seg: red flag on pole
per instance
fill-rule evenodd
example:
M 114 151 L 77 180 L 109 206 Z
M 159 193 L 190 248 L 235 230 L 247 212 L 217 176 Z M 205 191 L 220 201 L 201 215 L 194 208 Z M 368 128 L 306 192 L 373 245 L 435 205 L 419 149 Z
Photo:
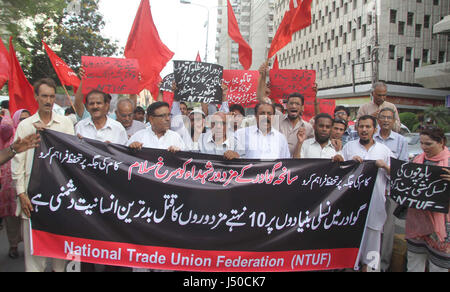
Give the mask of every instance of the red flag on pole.
M 228 33 L 231 39 L 232 39 L 239 44 L 239 60 L 241 64 L 245 70 L 249 70 L 251 66 L 252 62 L 252 49 L 244 39 L 241 34 L 239 28 L 233 9 L 229 0 L 227 0 L 228 4 Z
M 10 58 L 10 64 L 9 81 L 8 85 L 10 101 L 9 102 L 10 112 L 12 116 L 17 110 L 21 109 L 25 109 L 29 110 L 32 115 L 38 110 L 39 106 L 35 98 L 34 90 L 32 85 L 28 81 L 23 72 L 19 62 L 16 55 L 12 42 L 12 36 L 10 39 L 10 46 L 9 50 Z
M 312 0 L 303 0 L 299 6 L 298 2 L 301 0 L 290 0 L 289 11 L 286 11 L 281 23 L 276 33 L 271 45 L 268 56 L 269 59 L 273 57 L 277 52 L 283 48 L 292 41 L 292 36 L 294 33 L 307 27 L 311 24 L 311 4 Z
M 0 90 L 8 80 L 9 78 L 9 72 L 10 68 L 9 61 L 9 54 L 2 40 L 0 38 Z
M 311 25 L 311 6 L 312 0 L 303 0 L 301 4 L 296 9 L 295 6 L 295 0 L 292 0 L 292 8 L 294 8 L 295 9 L 295 13 L 293 17 L 291 25 L 291 29 L 292 33 L 294 33 L 303 29 Z
M 199 51 L 198 53 L 195 61 L 198 62 L 202 62 L 201 59 Z
M 80 80 L 77 75 L 62 59 L 57 56 L 57 54 L 52 51 L 44 41 L 42 42 L 51 62 L 53 66 L 54 70 L 55 70 L 62 85 L 66 86 L 70 86 L 74 87 L 74 92 L 76 92 L 80 84 Z
M 156 98 L 158 92 L 154 92 L 157 87 L 158 82 L 161 80 L 160 73 L 166 65 L 169 60 L 173 57 L 174 53 L 167 48 L 162 42 L 160 38 L 152 17 L 149 0 L 142 0 L 138 10 L 130 33 L 128 39 L 124 54 L 128 58 L 137 59 L 139 63 L 141 74 L 140 90 L 147 89 L 151 91 L 154 98 Z

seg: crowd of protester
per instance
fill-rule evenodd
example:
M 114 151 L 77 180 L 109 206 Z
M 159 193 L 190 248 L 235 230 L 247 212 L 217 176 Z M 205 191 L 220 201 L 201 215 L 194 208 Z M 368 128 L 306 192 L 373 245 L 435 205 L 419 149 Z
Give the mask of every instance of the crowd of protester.
M 225 86 L 222 105 L 202 105 L 197 108 L 189 108 L 186 103 L 175 100 L 171 106 L 162 101 L 162 94 L 146 110 L 136 105 L 136 96 L 119 99 L 115 109 L 111 109 L 111 95 L 95 89 L 83 97 L 82 84 L 76 93 L 74 107 L 66 110 L 66 118 L 52 111 L 55 100 L 56 84 L 52 79 L 43 79 L 35 84 L 35 93 L 39 106 L 38 112 L 32 116 L 25 110 L 17 111 L 11 119 L 6 111 L 1 122 L 0 152 L 1 170 L 0 215 L 7 232 L 10 246 L 9 257 L 19 258 L 17 244 L 23 240 L 25 247 L 25 266 L 27 271 L 44 271 L 47 259 L 31 255 L 29 220 L 33 207 L 27 192 L 34 152 L 40 140 L 36 130 L 49 129 L 77 136 L 81 139 L 90 139 L 127 146 L 138 151 L 143 148 L 163 149 L 173 153 L 185 151 L 223 156 L 227 160 L 240 158 L 269 160 L 314 158 L 319 159 L 329 159 L 335 162 L 374 160 L 379 169 L 360 252 L 360 263 L 363 271 L 367 269 L 370 252 L 377 251 L 381 256 L 378 270 L 389 271 L 393 248 L 395 228 L 394 211 L 398 205 L 389 197 L 390 157 L 408 161 L 408 144 L 405 137 L 397 133 L 400 125 L 399 115 L 395 105 L 386 101 L 388 86 L 381 82 L 374 85 L 371 93 L 372 101 L 360 107 L 354 127 L 350 126 L 352 120 L 349 109 L 343 106 L 336 106 L 334 116 L 316 111 L 316 116 L 309 122 L 302 119 L 305 102 L 304 95 L 294 92 L 288 97 L 285 105 L 274 105 L 268 97 L 269 90 L 264 80 L 258 86 L 258 103 L 253 116 L 246 115 L 246 110 L 238 104 L 229 105 Z M 406 221 L 406 236 L 408 244 L 408 271 L 425 271 L 427 261 L 429 271 L 449 271 L 449 215 L 409 209 Z M 448 167 L 450 156 L 444 132 L 437 128 L 426 128 L 420 134 L 420 142 L 424 152 L 415 158 L 414 162 Z M 64 271 L 65 260 L 52 259 L 52 271 Z M 450 181 L 450 172 L 443 179 Z

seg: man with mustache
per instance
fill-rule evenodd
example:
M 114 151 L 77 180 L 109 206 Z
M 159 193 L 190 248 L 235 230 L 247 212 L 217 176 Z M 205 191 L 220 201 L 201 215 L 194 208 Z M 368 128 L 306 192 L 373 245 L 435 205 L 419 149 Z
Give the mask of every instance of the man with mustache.
M 284 135 L 288 142 L 290 152 L 292 157 L 294 156 L 295 149 L 297 145 L 297 135 L 300 129 L 305 129 L 306 138 L 309 139 L 314 137 L 314 131 L 312 125 L 302 119 L 302 115 L 304 110 L 304 96 L 298 93 L 293 93 L 287 98 L 286 114 L 280 117 L 280 121 L 279 121 L 277 129 Z
M 394 131 L 400 131 L 401 124 L 396 106 L 394 104 L 387 101 L 388 89 L 386 84 L 382 82 L 378 82 L 373 85 L 371 92 L 371 98 L 372 100 L 368 103 L 362 105 L 359 109 L 357 115 L 357 120 L 362 116 L 367 115 L 371 115 L 377 119 L 379 113 L 381 109 L 386 108 L 390 108 L 396 112 L 396 118 L 394 126 Z
M 271 104 L 262 102 L 256 105 L 255 109 L 257 125 L 237 130 L 236 135 L 240 144 L 243 148 L 243 157 L 250 159 L 264 159 L 271 160 L 292 158 L 291 156 L 286 138 L 280 132 L 273 128 L 272 123 L 272 119 L 275 114 L 275 107 Z
M 347 143 L 344 147 L 342 152 L 344 160 L 354 160 L 361 163 L 365 160 L 376 160 L 376 165 L 379 169 L 376 180 L 369 209 L 366 229 L 364 235 L 361 245 L 359 256 L 360 263 L 363 267 L 363 271 L 367 271 L 368 265 L 371 264 L 370 268 L 376 270 L 380 269 L 379 261 L 373 265 L 373 253 L 377 254 L 379 259 L 381 244 L 381 234 L 387 217 L 385 208 L 386 194 L 390 173 L 390 159 L 393 155 L 390 149 L 381 143 L 377 142 L 373 138 L 377 128 L 377 122 L 374 116 L 366 115 L 359 118 L 356 126 L 359 137 L 359 139 Z
M 33 206 L 27 194 L 33 161 L 34 153 L 34 147 L 24 152 L 16 154 L 11 163 L 12 178 L 18 195 L 16 215 L 21 217 L 22 221 L 25 257 L 25 270 L 28 272 L 45 272 L 47 258 L 39 257 L 31 255 L 30 218 L 33 211 Z M 73 123 L 67 118 L 52 111 L 56 96 L 56 83 L 51 79 L 46 78 L 38 81 L 34 84 L 35 97 L 38 102 L 39 107 L 37 113 L 21 122 L 18 126 L 15 136 L 15 141 L 19 140 L 36 133 L 37 129 L 48 129 L 67 134 L 74 135 Z M 63 272 L 65 267 L 65 260 L 52 259 L 52 269 L 56 272 Z
M 92 90 L 86 97 L 86 108 L 90 115 L 90 117 L 80 121 L 75 127 L 76 134 L 81 138 L 88 138 L 104 142 L 125 145 L 127 144 L 128 138 L 127 132 L 121 123 L 108 117 L 108 113 L 110 105 L 110 101 L 107 94 L 98 90 Z
M 297 145 L 295 149 L 294 158 L 306 158 L 329 159 L 334 159 L 338 153 L 340 157 L 341 144 L 333 139 L 330 138 L 333 122 L 333 118 L 329 115 L 325 113 L 321 113 L 314 118 L 314 130 L 315 136 L 314 138 L 306 139 L 306 130 L 302 127 L 298 132 L 298 141 Z

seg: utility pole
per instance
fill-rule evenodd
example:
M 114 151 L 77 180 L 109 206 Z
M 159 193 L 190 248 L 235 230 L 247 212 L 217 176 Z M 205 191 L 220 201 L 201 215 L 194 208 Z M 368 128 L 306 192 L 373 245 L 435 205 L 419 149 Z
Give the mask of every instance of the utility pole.
M 372 50 L 372 57 L 371 55 L 372 63 L 372 85 L 379 81 L 379 31 L 378 27 L 379 23 L 378 14 L 378 0 L 374 0 L 374 7 L 373 11 L 374 17 L 374 46 Z

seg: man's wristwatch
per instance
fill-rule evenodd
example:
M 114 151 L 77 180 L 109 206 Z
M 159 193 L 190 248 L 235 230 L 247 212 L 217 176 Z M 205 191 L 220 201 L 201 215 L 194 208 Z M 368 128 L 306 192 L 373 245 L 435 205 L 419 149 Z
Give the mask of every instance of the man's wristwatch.
M 13 154 L 14 157 L 17 153 L 17 151 L 13 148 L 13 144 L 11 144 L 9 148 L 10 148 L 10 150 Z

